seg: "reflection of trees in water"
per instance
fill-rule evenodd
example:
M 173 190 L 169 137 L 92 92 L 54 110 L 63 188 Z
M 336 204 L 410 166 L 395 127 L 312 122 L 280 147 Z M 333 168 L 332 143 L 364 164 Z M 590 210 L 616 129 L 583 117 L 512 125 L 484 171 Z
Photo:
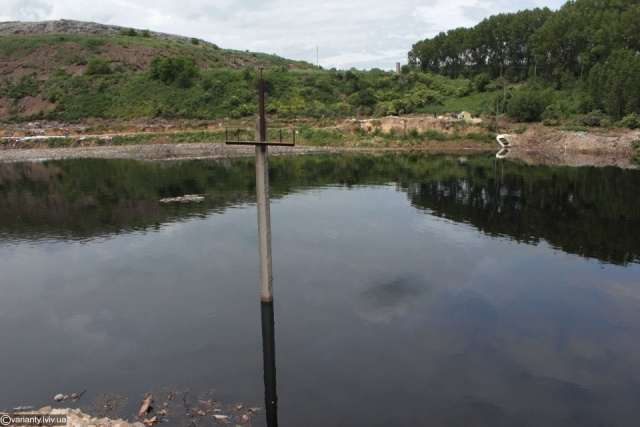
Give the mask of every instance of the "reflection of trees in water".
M 470 224 L 491 235 L 499 235 L 534 244 L 544 239 L 564 251 L 609 262 L 623 264 L 640 260 L 640 240 L 636 204 L 640 197 L 640 171 L 609 167 L 601 168 L 577 168 L 527 165 L 503 160 L 497 163 L 492 153 L 464 157 L 403 152 L 382 154 L 318 154 L 302 156 L 273 156 L 270 160 L 270 188 L 272 199 L 310 188 L 331 185 L 357 186 L 395 183 L 399 191 L 406 191 L 413 205 L 435 215 Z M 255 201 L 254 158 L 217 159 L 173 162 L 141 162 L 130 160 L 79 160 L 0 164 L 0 233 L 14 237 L 31 239 L 40 237 L 81 238 L 157 226 L 164 223 L 223 211 L 230 206 Z M 206 194 L 203 204 L 159 204 L 160 198 L 181 196 L 187 194 Z
M 566 252 L 618 264 L 637 262 L 640 258 L 640 237 L 638 227 L 638 215 L 634 205 L 640 194 L 640 190 L 628 184 L 637 178 L 638 172 L 613 168 L 571 168 L 521 167 L 517 174 L 512 170 L 503 175 L 480 178 L 476 176 L 454 177 L 444 180 L 422 182 L 408 188 L 409 197 L 414 205 L 455 221 L 469 223 L 484 232 L 494 236 L 506 236 L 525 243 L 536 244 L 542 239 Z

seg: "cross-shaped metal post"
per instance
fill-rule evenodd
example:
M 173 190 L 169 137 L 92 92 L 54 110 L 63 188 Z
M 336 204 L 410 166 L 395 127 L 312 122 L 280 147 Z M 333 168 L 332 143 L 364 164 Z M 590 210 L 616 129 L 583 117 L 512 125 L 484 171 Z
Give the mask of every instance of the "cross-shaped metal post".
M 291 143 L 281 142 L 267 142 L 265 103 L 264 80 L 260 69 L 260 77 L 258 86 L 259 98 L 259 114 L 256 118 L 255 125 L 256 129 L 254 141 L 239 141 L 232 141 L 227 138 L 226 144 L 237 145 L 255 145 L 256 155 L 256 192 L 258 216 L 260 283 L 261 301 L 266 302 L 273 302 L 273 288 L 271 244 L 270 199 L 269 191 L 268 158 L 268 145 L 285 146 L 294 146 L 295 142 Z

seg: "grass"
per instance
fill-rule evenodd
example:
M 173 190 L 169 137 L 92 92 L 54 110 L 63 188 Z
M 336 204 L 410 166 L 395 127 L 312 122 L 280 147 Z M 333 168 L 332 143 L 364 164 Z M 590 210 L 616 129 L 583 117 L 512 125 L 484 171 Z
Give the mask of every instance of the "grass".
M 635 164 L 640 164 L 640 139 L 637 139 L 631 142 L 631 151 L 630 155 L 632 162 L 637 163 Z
M 442 105 L 434 112 L 439 113 L 454 112 L 458 113 L 464 111 L 466 111 L 476 115 L 489 114 L 495 110 L 495 103 L 496 93 L 492 92 L 474 92 L 469 95 L 462 97 L 447 97 Z

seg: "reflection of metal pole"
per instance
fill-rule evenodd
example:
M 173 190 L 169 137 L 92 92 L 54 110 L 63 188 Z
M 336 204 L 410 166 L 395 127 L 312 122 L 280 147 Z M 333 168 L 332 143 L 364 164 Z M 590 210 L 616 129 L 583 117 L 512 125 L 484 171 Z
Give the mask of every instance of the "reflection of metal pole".
M 277 427 L 277 405 L 276 382 L 275 344 L 274 319 L 274 313 L 273 302 L 261 302 L 262 327 L 263 347 L 264 379 L 265 389 L 265 400 L 267 423 L 268 427 Z

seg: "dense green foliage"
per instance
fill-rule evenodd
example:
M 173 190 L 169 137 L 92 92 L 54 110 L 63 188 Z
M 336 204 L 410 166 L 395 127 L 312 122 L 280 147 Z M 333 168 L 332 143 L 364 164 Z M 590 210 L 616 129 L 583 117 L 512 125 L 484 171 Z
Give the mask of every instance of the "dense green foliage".
M 566 71 L 577 77 L 587 75 L 592 67 L 599 63 L 604 63 L 615 50 L 622 49 L 635 52 L 640 50 L 640 40 L 637 36 L 640 30 L 640 3 L 636 0 L 570 0 L 556 13 L 546 8 L 520 11 L 516 13 L 492 15 L 472 28 L 459 28 L 440 33 L 436 37 L 417 42 L 409 53 L 409 60 L 412 65 L 423 70 L 441 74 L 456 78 L 460 76 L 473 77 L 485 73 L 494 78 L 503 76 L 512 81 L 525 80 L 532 76 L 552 76 L 560 80 Z
M 515 14 L 502 14 L 491 16 L 472 28 L 458 28 L 440 33 L 433 38 L 417 42 L 409 53 L 409 63 L 423 71 L 436 73 L 453 78 L 461 76 L 473 78 L 484 73 L 493 79 L 504 75 L 513 81 L 525 79 L 529 76 L 529 68 L 535 69 L 536 62 L 532 37 L 538 29 L 542 27 L 552 14 L 549 8 L 522 11 Z
M 156 56 L 151 60 L 149 68 L 149 74 L 152 79 L 159 80 L 166 84 L 170 84 L 175 83 L 177 87 L 186 88 L 191 87 L 199 76 L 199 70 L 194 58 L 186 56 L 170 56 L 165 58 Z
M 472 28 L 457 28 L 414 44 L 409 54 L 409 62 L 413 68 L 454 78 L 464 77 L 474 80 L 479 91 L 483 91 L 490 85 L 489 81 L 504 77 L 509 83 L 527 82 L 526 93 L 512 98 L 516 106 L 502 105 L 517 120 L 540 120 L 542 113 L 549 104 L 537 99 L 531 92 L 543 85 L 571 91 L 582 98 L 570 108 L 560 105 L 562 114 L 584 114 L 598 108 L 618 121 L 630 113 L 640 113 L 640 18 L 640 0 L 576 0 L 568 2 L 555 13 L 546 8 L 491 16 Z
M 85 70 L 85 74 L 89 75 L 110 74 L 111 72 L 109 63 L 106 59 L 98 57 L 93 57 L 87 62 L 87 66 Z
M 22 121 L 38 119 L 73 121 L 90 118 L 123 119 L 150 117 L 185 119 L 237 119 L 253 115 L 257 110 L 256 87 L 260 68 L 265 71 L 268 113 L 283 118 L 335 118 L 353 116 L 379 116 L 417 113 L 440 114 L 465 111 L 485 116 L 485 124 L 502 115 L 517 121 L 541 121 L 550 126 L 608 126 L 613 124 L 636 128 L 640 106 L 640 0 L 571 0 L 556 12 L 544 8 L 491 16 L 471 28 L 457 28 L 415 43 L 408 55 L 409 63 L 399 74 L 374 69 L 369 71 L 322 69 L 305 62 L 290 61 L 273 55 L 225 50 L 197 39 L 172 41 L 152 37 L 147 30 L 124 29 L 119 36 L 79 35 L 1 36 L 0 44 L 0 101 L 6 108 L 0 112 L 2 121 Z M 39 96 L 51 103 L 34 113 L 20 106 L 22 98 Z M 32 60 L 39 57 L 48 58 L 39 62 Z
M 0 89 L 0 97 L 12 98 L 15 102 L 25 96 L 40 94 L 54 104 L 51 109 L 42 111 L 35 116 L 20 118 L 24 120 L 42 118 L 72 121 L 88 118 L 125 119 L 148 117 L 208 119 L 239 118 L 253 115 L 258 109 L 256 91 L 259 71 L 251 65 L 239 70 L 224 68 L 202 68 L 193 57 L 183 55 L 153 56 L 145 72 L 131 73 L 109 65 L 102 57 L 91 58 L 82 76 L 74 75 L 61 71 L 51 74 L 46 81 L 37 80 L 33 75 L 25 76 L 18 80 L 5 79 Z M 447 97 L 461 97 L 470 93 L 470 83 L 414 72 L 402 75 L 383 71 L 291 70 L 282 66 L 273 66 L 265 72 L 268 113 L 284 117 L 304 116 L 314 118 L 362 115 L 394 115 L 422 112 L 447 111 L 444 102 Z M 490 100 L 484 106 L 470 111 L 479 115 Z
M 403 152 L 383 155 L 329 154 L 302 156 L 275 156 L 270 159 L 271 197 L 276 199 L 290 193 L 330 185 L 369 185 L 395 183 L 413 205 L 434 215 L 469 224 L 492 236 L 505 236 L 523 243 L 536 244 L 544 240 L 563 251 L 618 264 L 640 262 L 640 241 L 637 204 L 640 188 L 629 183 L 638 182 L 640 171 L 615 168 L 585 168 L 530 166 L 518 162 L 504 161 L 497 163 L 493 154 L 468 156 L 463 162 L 455 155 L 426 156 L 422 153 Z M 0 192 L 0 233 L 17 238 L 36 239 L 42 237 L 83 238 L 138 228 L 157 227 L 161 224 L 197 215 L 215 214 L 231 206 L 252 201 L 255 193 L 254 158 L 173 162 L 138 162 L 131 160 L 74 160 L 37 163 L 7 163 L 0 166 L 0 177 L 5 177 Z M 201 204 L 176 206 L 159 203 L 159 198 L 180 196 L 185 194 L 205 194 L 205 201 Z

